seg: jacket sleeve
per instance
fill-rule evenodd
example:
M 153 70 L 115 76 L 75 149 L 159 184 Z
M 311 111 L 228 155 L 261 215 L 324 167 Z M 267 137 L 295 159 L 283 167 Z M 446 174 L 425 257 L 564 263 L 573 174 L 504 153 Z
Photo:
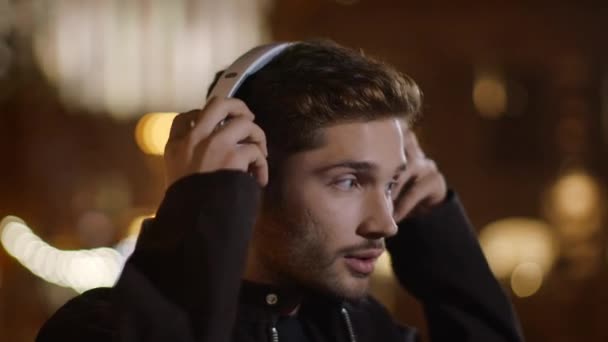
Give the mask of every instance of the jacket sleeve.
M 474 231 L 455 193 L 450 191 L 445 201 L 426 215 L 401 221 L 397 235 L 387 240 L 387 247 L 391 255 L 395 273 L 401 284 L 422 302 L 428 322 L 430 338 L 433 342 L 454 341 L 486 342 L 501 341 L 523 341 L 518 321 L 509 300 L 492 274 L 479 245 Z
M 176 182 L 167 191 L 154 219 L 145 222 L 133 253 L 126 263 L 118 282 L 111 291 L 111 295 L 105 295 L 102 302 L 112 303 L 102 314 L 90 304 L 95 297 L 88 293 L 79 297 L 58 311 L 42 328 L 36 341 L 73 341 L 78 339 L 64 338 L 73 335 L 88 338 L 79 340 L 102 341 L 113 340 L 130 342 L 139 341 L 226 342 L 231 340 L 234 322 L 236 318 L 237 300 L 248 246 L 258 207 L 260 188 L 252 177 L 240 171 L 219 171 L 211 173 L 191 175 Z M 90 318 L 101 319 L 93 323 Z M 93 329 L 96 325 L 104 329 Z
M 218 171 L 213 173 L 192 175 L 178 181 L 169 188 L 155 218 L 145 226 L 139 238 L 134 252 L 128 261 L 116 287 L 118 295 L 118 303 L 125 315 L 120 331 L 126 340 L 165 340 L 227 341 L 231 339 L 236 313 L 238 295 L 245 263 L 246 254 L 258 207 L 260 189 L 252 176 L 239 171 Z

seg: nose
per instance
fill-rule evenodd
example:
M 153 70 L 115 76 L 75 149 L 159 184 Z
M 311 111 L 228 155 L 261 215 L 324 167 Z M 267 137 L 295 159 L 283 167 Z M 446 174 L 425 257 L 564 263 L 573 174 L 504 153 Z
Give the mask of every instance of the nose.
M 390 237 L 396 234 L 398 230 L 398 227 L 393 217 L 393 204 L 391 196 L 387 195 L 385 191 L 379 191 L 368 194 L 364 207 L 364 219 L 357 230 L 357 234 L 369 239 L 377 239 Z

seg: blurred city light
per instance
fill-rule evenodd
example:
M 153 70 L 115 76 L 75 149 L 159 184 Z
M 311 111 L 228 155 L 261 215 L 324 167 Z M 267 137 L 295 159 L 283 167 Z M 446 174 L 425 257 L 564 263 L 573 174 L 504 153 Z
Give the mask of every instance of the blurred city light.
M 383 277 L 389 278 L 393 276 L 393 272 L 391 259 L 389 254 L 388 252 L 384 252 L 377 260 L 375 269 L 374 274 Z
M 568 173 L 559 178 L 552 190 L 552 202 L 556 213 L 560 219 L 573 220 L 581 220 L 593 216 L 594 212 L 599 210 L 600 194 L 599 187 L 594 178 L 582 170 L 577 170 Z
M 135 140 L 142 151 L 147 154 L 158 155 L 163 155 L 165 146 L 168 140 L 172 123 L 177 113 L 150 113 L 145 115 L 139 120 L 135 130 Z
M 98 248 L 87 250 L 66 251 L 57 249 L 51 246 L 38 237 L 20 218 L 13 216 L 7 216 L 0 223 L 0 239 L 5 250 L 31 272 L 46 281 L 60 286 L 72 288 L 78 292 L 83 292 L 96 287 L 108 287 L 114 284 L 120 273 L 125 257 L 112 248 Z
M 558 248 L 552 231 L 546 223 L 538 220 L 527 218 L 506 218 L 492 223 L 483 228 L 479 236 L 480 243 L 492 271 L 497 278 L 507 278 L 521 263 L 532 262 L 539 266 L 544 275 L 550 270 L 558 253 Z
M 143 215 L 135 217 L 131 222 L 128 227 L 127 231 L 127 235 L 130 236 L 137 237 L 139 234 L 144 220 L 153 217 L 152 213 L 151 215 Z
M 148 111 L 159 109 L 182 111 L 202 106 L 206 87 L 218 70 L 251 47 L 265 41 L 267 36 L 265 17 L 271 3 L 266 0 L 222 0 L 124 1 L 116 0 L 98 1 L 59 0 L 44 3 L 46 16 L 37 23 L 33 38 L 34 50 L 38 63 L 48 79 L 58 87 L 61 96 L 66 104 L 96 112 L 107 112 L 117 118 L 127 119 Z
M 531 296 L 539 290 L 542 284 L 543 278 L 543 270 L 539 264 L 532 262 L 524 262 L 517 266 L 512 273 L 511 278 L 511 287 L 516 296 L 523 298 Z
M 504 81 L 497 72 L 485 71 L 487 72 L 480 72 L 474 81 L 473 92 L 473 102 L 480 115 L 489 119 L 497 119 L 506 113 L 508 99 L 507 88 Z
M 134 250 L 143 222 L 146 219 L 154 217 L 154 215 L 142 215 L 134 218 L 129 225 L 127 231 L 127 236 L 118 243 L 115 248 L 118 252 L 126 258 L 130 256 Z

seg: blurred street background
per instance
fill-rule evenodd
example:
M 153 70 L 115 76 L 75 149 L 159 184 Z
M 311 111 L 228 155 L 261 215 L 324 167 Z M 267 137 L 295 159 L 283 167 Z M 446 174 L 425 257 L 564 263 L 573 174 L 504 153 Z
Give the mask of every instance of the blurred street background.
M 514 303 L 528 341 L 608 341 L 608 232 L 606 210 L 608 131 L 608 3 L 604 1 L 541 1 L 253 0 L 0 0 L 0 267 L 0 342 L 32 341 L 43 322 L 66 301 L 89 288 L 112 285 L 132 249 L 142 218 L 153 215 L 165 189 L 161 155 L 174 113 L 203 106 L 206 89 L 215 72 L 252 47 L 263 42 L 328 38 L 389 62 L 416 80 L 424 93 L 424 115 L 416 128 L 426 154 L 436 160 L 452 188 L 458 192 L 477 230 L 490 265 Z M 426 329 L 420 305 L 396 284 L 386 257 L 374 275 L 373 290 L 401 322 Z

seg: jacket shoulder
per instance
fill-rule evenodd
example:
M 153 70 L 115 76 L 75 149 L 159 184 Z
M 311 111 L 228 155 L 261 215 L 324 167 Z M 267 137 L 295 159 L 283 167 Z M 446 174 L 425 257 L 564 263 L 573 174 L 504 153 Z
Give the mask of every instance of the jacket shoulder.
M 40 329 L 36 338 L 36 342 L 57 341 L 110 341 L 114 339 L 115 329 L 115 321 L 117 314 L 113 308 L 113 290 L 110 288 L 96 288 L 88 291 L 72 299 L 65 304 L 48 319 Z

